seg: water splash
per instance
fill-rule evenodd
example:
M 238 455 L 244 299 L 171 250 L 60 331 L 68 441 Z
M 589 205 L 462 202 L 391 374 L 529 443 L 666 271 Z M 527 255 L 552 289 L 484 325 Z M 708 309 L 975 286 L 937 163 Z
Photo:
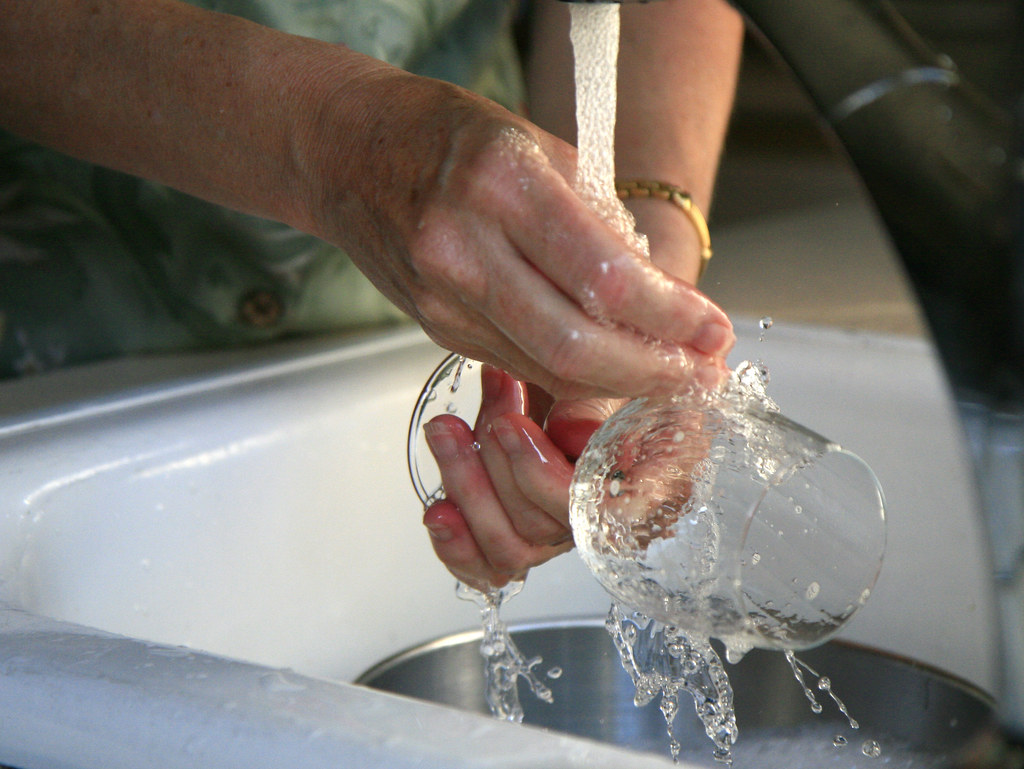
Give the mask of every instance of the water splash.
M 458 392 L 461 382 L 463 372 L 467 365 L 467 360 L 465 356 L 460 356 L 458 360 L 457 367 L 452 377 L 451 383 L 449 387 L 449 392 L 453 395 Z
M 626 612 L 613 603 L 606 621 L 606 628 L 612 638 L 624 669 L 630 677 L 635 687 L 634 705 L 643 706 L 660 696 L 659 706 L 665 720 L 672 757 L 677 761 L 681 746 L 675 735 L 674 721 L 681 705 L 680 700 L 685 694 L 691 698 L 697 715 L 714 745 L 713 755 L 716 760 L 728 764 L 732 764 L 732 747 L 739 735 L 733 707 L 733 692 L 721 660 L 706 638 L 699 638 L 673 627 L 654 621 L 638 612 Z
M 523 589 L 524 582 L 515 580 L 504 587 L 483 592 L 461 583 L 457 585 L 458 598 L 474 602 L 479 607 L 483 631 L 480 651 L 485 660 L 486 700 L 493 716 L 498 719 L 519 723 L 523 720 L 524 714 L 519 696 L 518 680 L 523 679 L 537 698 L 548 703 L 553 702 L 553 694 L 550 688 L 541 681 L 534 669 L 543 662 L 540 656 L 527 658 L 516 645 L 500 615 L 500 607 Z

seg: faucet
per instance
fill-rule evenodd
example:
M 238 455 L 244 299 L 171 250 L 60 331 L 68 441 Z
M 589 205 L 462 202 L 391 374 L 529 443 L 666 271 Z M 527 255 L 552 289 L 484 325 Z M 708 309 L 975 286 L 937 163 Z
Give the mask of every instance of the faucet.
M 1004 691 L 999 693 L 1001 719 L 1008 737 L 1024 743 L 1024 238 L 1020 227 L 1024 216 L 1024 129 L 1013 117 L 964 81 L 951 59 L 933 52 L 886 0 L 730 0 L 788 64 L 822 116 L 840 140 L 879 211 L 919 299 L 955 397 L 974 465 L 979 502 L 988 527 L 1000 624 L 1000 658 Z

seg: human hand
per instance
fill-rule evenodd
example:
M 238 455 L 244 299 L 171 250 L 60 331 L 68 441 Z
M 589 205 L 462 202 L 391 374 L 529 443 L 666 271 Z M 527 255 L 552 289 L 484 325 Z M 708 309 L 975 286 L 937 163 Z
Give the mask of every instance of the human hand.
M 416 319 L 434 340 L 446 348 L 495 365 L 564 399 L 613 395 L 636 395 L 671 391 L 691 381 L 716 382 L 734 337 L 727 317 L 689 283 L 671 276 L 630 250 L 623 238 L 591 211 L 571 189 L 576 153 L 571 146 L 486 100 L 447 84 L 409 75 L 376 63 L 345 95 L 337 109 L 319 104 L 313 142 L 305 151 L 317 161 L 312 230 L 346 248 L 358 265 L 394 303 Z
M 547 416 L 547 433 L 529 416 L 530 402 L 526 387 L 501 370 L 485 365 L 481 373 L 483 394 L 481 408 L 473 429 L 455 416 L 441 415 L 425 425 L 425 435 L 441 471 L 446 498 L 431 505 L 423 515 L 437 555 L 458 579 L 476 588 L 499 587 L 573 546 L 568 511 L 569 487 L 573 471 L 573 462 L 591 434 L 618 405 L 618 401 L 555 402 Z
M 11 7 L 1 55 L 0 123 L 17 134 L 88 161 L 157 181 L 214 203 L 287 223 L 343 247 L 376 285 L 444 347 L 499 366 L 561 398 L 668 392 L 694 379 L 714 378 L 733 336 L 727 317 L 692 286 L 641 258 L 572 191 L 576 153 L 570 145 L 487 100 L 440 81 L 415 76 L 342 46 L 289 34 L 183 2 L 81 4 L 65 0 L 40 0 Z M 21 61 L 40 61 L 40 67 L 18 67 Z M 46 57 L 57 41 L 61 56 Z M 196 72 L 203 73 L 203 88 L 196 88 Z

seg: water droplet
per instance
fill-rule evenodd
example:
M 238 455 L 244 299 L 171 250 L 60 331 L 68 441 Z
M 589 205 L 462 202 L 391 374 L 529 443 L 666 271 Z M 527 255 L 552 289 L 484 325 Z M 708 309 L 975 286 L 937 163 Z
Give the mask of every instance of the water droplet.
M 721 756 L 720 760 L 730 764 L 731 747 L 738 733 L 732 702 L 732 691 L 722 662 L 707 640 L 664 625 L 635 612 L 626 614 L 614 604 L 606 622 L 606 628 L 612 637 L 623 667 L 635 684 L 634 703 L 643 706 L 660 695 L 660 707 L 668 731 L 670 751 L 676 756 L 678 748 L 674 725 L 680 697 L 688 692 L 693 698 L 697 715 L 704 723 L 706 734 L 713 740 L 715 753 Z M 679 661 L 679 668 L 665 670 L 658 661 L 666 654 Z
M 731 664 L 738 664 L 750 649 L 747 645 L 743 647 L 730 645 L 726 647 L 726 659 Z
M 807 587 L 805 592 L 805 596 L 807 600 L 812 600 L 817 597 L 820 591 L 820 586 L 818 582 L 812 581 Z
M 460 356 L 450 385 L 449 391 L 453 394 L 457 392 L 461 384 L 461 380 L 463 369 L 466 364 L 466 359 L 464 356 Z
M 822 676 L 819 680 L 817 686 L 819 690 L 824 691 L 830 691 L 831 687 L 831 683 L 829 677 Z
M 759 321 L 759 326 L 761 331 L 758 342 L 763 342 L 765 337 L 765 333 L 773 324 L 773 319 L 769 316 L 763 316 Z
M 562 668 L 556 666 L 551 668 L 547 671 L 546 676 L 551 679 L 559 679 L 563 674 Z
M 480 451 L 482 447 L 480 443 L 475 441 L 471 444 L 471 448 L 475 451 Z
M 848 740 L 842 735 L 836 735 L 833 740 L 833 746 L 838 748 L 839 747 L 843 747 L 848 744 Z
M 754 552 L 751 556 L 750 563 L 751 561 L 751 565 L 756 565 L 760 562 L 761 558 L 760 553 Z
M 877 758 L 881 756 L 882 752 L 881 744 L 874 740 L 866 740 L 861 747 L 862 754 L 870 758 Z

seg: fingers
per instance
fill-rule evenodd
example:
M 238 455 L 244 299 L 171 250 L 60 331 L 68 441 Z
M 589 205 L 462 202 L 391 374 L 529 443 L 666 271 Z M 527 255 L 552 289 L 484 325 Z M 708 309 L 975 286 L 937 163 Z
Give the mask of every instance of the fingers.
M 464 518 L 455 504 L 447 500 L 441 500 L 428 507 L 424 515 L 423 521 L 430 534 L 432 545 L 437 556 L 454 576 L 463 583 L 485 592 L 488 587 L 502 587 L 513 579 L 513 575 L 500 573 L 493 569 L 475 541 Z
M 731 345 L 731 325 L 725 313 L 687 282 L 673 278 L 630 249 L 622 237 L 575 197 L 566 198 L 565 190 L 555 186 L 531 188 L 534 209 L 510 213 L 506 233 L 517 248 L 541 273 L 550 277 L 557 287 L 594 317 L 630 328 L 644 336 L 669 341 L 708 355 L 717 356 L 725 354 Z M 528 218 L 534 226 L 525 226 Z
M 735 340 L 726 315 L 691 285 L 664 272 L 630 250 L 623 238 L 585 205 L 551 162 L 552 148 L 542 149 L 526 129 L 488 133 L 487 141 L 468 142 L 444 174 L 443 189 L 420 219 L 414 245 L 414 267 L 423 290 L 415 298 L 417 318 L 435 340 L 452 349 L 505 367 L 521 379 L 535 382 L 559 398 L 570 399 L 600 395 L 631 396 L 668 393 L 697 380 L 708 387 L 718 384 L 724 372 L 723 358 Z
M 729 352 L 735 340 L 727 315 L 689 283 L 673 277 L 629 249 L 623 238 L 595 214 L 565 184 L 549 178 L 548 183 L 528 186 L 520 206 L 509 209 L 503 222 L 508 239 L 528 263 L 564 297 L 564 302 L 547 305 L 539 315 L 516 316 L 502 330 L 524 347 L 533 343 L 532 354 L 559 379 L 588 382 L 608 392 L 627 395 L 654 394 L 712 367 Z M 530 281 L 529 273 L 503 275 L 500 284 L 510 290 Z M 537 322 L 543 324 L 549 333 L 529 335 Z M 609 368 L 607 361 L 617 360 L 623 365 Z
M 545 424 L 545 432 L 554 444 L 571 460 L 577 459 L 582 453 L 592 434 L 626 401 L 621 399 L 592 399 L 583 401 L 556 401 L 548 412 Z
M 574 468 L 534 421 L 525 416 L 528 405 L 524 385 L 498 369 L 485 365 L 481 371 L 483 399 L 475 430 L 457 418 L 443 414 L 425 425 L 425 436 L 441 472 L 446 499 L 427 510 L 424 522 L 431 534 L 435 551 L 453 574 L 472 585 L 483 583 L 498 586 L 573 546 L 568 520 L 568 490 Z
M 425 425 L 425 434 L 440 469 L 447 499 L 432 506 L 426 512 L 424 522 L 430 532 L 435 553 L 457 577 L 473 585 L 486 584 L 498 586 L 572 547 L 571 538 L 555 544 L 530 542 L 518 532 L 496 491 L 480 456 L 481 451 L 469 426 L 454 417 L 440 416 Z
M 724 355 L 735 341 L 730 325 L 713 322 L 698 333 L 711 339 L 714 355 L 661 336 L 641 334 L 620 312 L 619 317 L 595 317 L 569 295 L 558 289 L 551 279 L 517 256 L 495 262 L 489 270 L 494 294 L 488 297 L 485 312 L 505 338 L 513 344 L 506 358 L 517 376 L 537 383 L 560 399 L 574 400 L 586 397 L 665 394 L 678 390 L 694 381 L 708 387 L 716 386 L 724 375 Z M 718 316 L 721 311 L 685 284 L 659 273 L 654 284 L 663 297 L 672 287 L 683 287 L 686 298 L 676 301 L 681 311 L 696 303 L 699 312 Z M 656 268 L 641 263 L 638 257 L 630 257 L 638 266 L 638 275 L 650 279 Z M 634 301 L 643 307 L 639 292 L 630 289 Z M 652 288 L 651 305 L 659 299 Z M 658 322 L 653 315 L 648 325 L 655 326 Z M 628 275 L 621 280 L 634 280 Z
M 544 515 L 542 535 L 550 544 L 562 544 L 572 535 L 569 526 L 569 490 L 574 468 L 572 464 L 537 424 L 522 415 L 506 414 L 492 422 L 492 430 L 507 457 L 516 486 L 532 507 L 520 508 L 528 513 Z M 529 531 L 533 528 L 525 522 L 516 525 L 519 531 Z
M 535 423 L 526 417 L 525 386 L 502 371 L 486 365 L 481 372 L 482 403 L 474 433 L 480 447 L 479 456 L 487 471 L 495 492 L 515 530 L 526 541 L 538 544 L 557 544 L 565 541 L 569 536 L 566 511 L 567 495 L 551 495 L 550 487 L 568 489 L 572 468 Z

